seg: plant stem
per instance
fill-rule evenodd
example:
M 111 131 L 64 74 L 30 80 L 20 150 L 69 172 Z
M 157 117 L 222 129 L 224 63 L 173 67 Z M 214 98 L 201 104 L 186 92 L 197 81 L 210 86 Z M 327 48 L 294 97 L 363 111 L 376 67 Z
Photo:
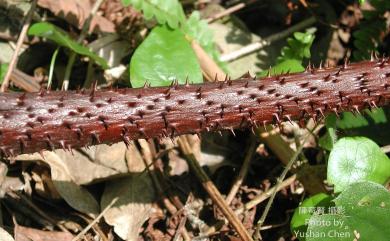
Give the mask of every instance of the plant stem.
M 37 4 L 37 0 L 34 0 L 31 5 L 31 7 L 26 17 L 25 23 L 24 23 L 17 42 L 16 47 L 11 60 L 8 67 L 7 71 L 0 89 L 0 92 L 5 92 L 8 88 L 12 72 L 16 65 L 18 58 L 19 52 L 25 38 L 32 19 Z
M 277 180 L 274 191 L 272 193 L 268 201 L 264 211 L 261 217 L 257 223 L 254 238 L 255 236 L 255 240 L 262 240 L 261 237 L 260 233 L 261 227 L 263 224 L 269 212 L 278 189 L 281 184 L 285 178 L 288 172 L 300 154 L 303 149 L 304 145 L 309 138 L 311 134 L 309 133 L 303 140 L 301 144 L 298 147 L 296 151 L 287 164 L 284 169 L 282 173 L 277 179 Z
M 368 107 L 373 109 L 390 104 L 390 61 L 385 59 L 349 64 L 345 66 L 319 69 L 310 69 L 302 73 L 281 75 L 254 80 L 247 78 L 231 81 L 191 85 L 173 85 L 169 87 L 149 87 L 133 89 L 118 89 L 79 91 L 42 91 L 38 93 L 0 93 L 0 119 L 1 132 L 0 145 L 1 154 L 8 157 L 24 153 L 30 153 L 46 149 L 65 148 L 75 148 L 103 143 L 110 143 L 140 139 L 161 138 L 205 131 L 230 130 L 237 128 L 253 128 L 283 121 L 304 120 L 311 118 L 317 119 L 330 113 L 339 113 L 343 111 L 353 111 L 357 113 Z
M 51 88 L 53 75 L 55 64 L 56 59 L 60 48 L 58 47 L 53 54 L 52 58 L 51 58 L 49 74 L 48 80 L 48 84 L 47 89 L 50 90 Z
M 79 37 L 77 41 L 78 43 L 82 43 L 82 42 L 85 38 L 87 36 L 89 27 L 92 20 L 95 15 L 96 15 L 97 11 L 104 0 L 97 0 L 94 4 L 90 13 L 88 17 L 85 21 Z M 69 86 L 69 82 L 72 69 L 77 55 L 75 52 L 71 52 L 68 61 L 65 71 L 62 87 L 63 90 L 67 90 Z

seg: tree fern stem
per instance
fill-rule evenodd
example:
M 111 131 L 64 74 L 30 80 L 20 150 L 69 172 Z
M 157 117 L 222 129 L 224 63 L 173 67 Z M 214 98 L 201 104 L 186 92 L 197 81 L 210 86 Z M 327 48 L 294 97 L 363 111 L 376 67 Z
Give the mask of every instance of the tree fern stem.
M 179 85 L 175 83 L 169 87 L 149 87 L 134 89 L 121 89 L 82 91 L 42 91 L 38 93 L 0 93 L 0 150 L 3 155 L 8 156 L 58 148 L 70 149 L 102 143 L 112 143 L 120 141 L 127 143 L 131 140 L 142 138 L 157 138 L 204 131 L 251 127 L 284 121 L 304 120 L 310 117 L 317 118 L 331 112 L 338 113 L 348 109 L 358 113 L 360 109 L 387 105 L 390 101 L 390 62 L 387 58 L 329 68 L 309 69 L 302 73 L 282 75 L 257 79 L 242 78 L 238 80 L 194 85 Z

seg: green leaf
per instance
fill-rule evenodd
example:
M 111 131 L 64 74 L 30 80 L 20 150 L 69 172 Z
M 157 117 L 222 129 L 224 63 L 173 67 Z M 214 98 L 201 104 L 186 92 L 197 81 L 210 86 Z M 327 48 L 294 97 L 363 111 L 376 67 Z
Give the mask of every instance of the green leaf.
M 304 71 L 305 69 L 302 65 L 302 60 L 292 59 L 287 59 L 283 61 L 282 61 L 272 68 L 271 73 L 273 75 L 275 75 L 289 72 L 290 73 L 295 73 Z
M 9 64 L 7 63 L 2 63 L 4 64 L 0 64 L 0 84 L 3 82 L 5 75 L 8 69 Z
M 338 127 L 342 129 L 350 129 L 369 126 L 370 123 L 377 124 L 385 124 L 389 121 L 387 121 L 387 117 L 383 109 L 376 109 L 372 111 L 365 110 L 364 114 L 367 116 L 361 115 L 354 115 L 353 113 L 349 112 L 343 112 L 341 117 L 339 121 L 336 122 Z
M 136 9 L 143 12 L 145 18 L 150 19 L 154 17 L 157 19 L 158 23 L 163 24 L 167 23 L 171 28 L 178 28 L 182 24 L 184 24 L 186 18 L 182 7 L 178 0 L 122 0 L 122 2 L 125 6 L 132 5 Z
M 295 60 L 301 61 L 305 58 L 311 58 L 310 49 L 315 37 L 314 32 L 317 30 L 314 28 L 310 28 L 304 33 L 299 32 L 295 32 L 293 38 L 288 38 L 287 41 L 288 45 L 282 48 L 281 55 L 278 59 L 278 63 L 284 62 L 286 60 L 297 59 Z
M 214 35 L 212 31 L 209 27 L 207 21 L 200 19 L 200 15 L 198 11 L 194 11 L 188 19 L 182 29 L 185 34 L 191 38 L 196 40 L 214 61 L 222 68 L 226 71 L 227 69 L 227 64 L 219 60 L 220 59 L 220 55 L 218 51 L 214 42 Z
M 328 151 L 331 151 L 333 148 L 333 146 L 337 140 L 337 136 L 336 131 L 334 128 L 327 128 L 327 131 L 325 135 L 319 138 L 319 143 L 318 143 L 320 147 Z
M 338 138 L 338 136 L 336 132 L 337 126 L 337 119 L 336 115 L 328 115 L 325 120 L 326 132 L 326 134 L 320 137 L 319 140 L 319 146 L 328 151 L 332 150 L 334 145 L 336 142 Z
M 344 112 L 340 114 L 340 118 L 336 118 L 334 114 L 327 116 L 326 121 L 326 126 L 329 127 L 329 119 L 332 119 L 336 122 L 332 126 L 333 128 L 337 128 L 340 136 L 364 136 L 369 138 L 381 145 L 387 145 L 390 141 L 390 126 L 388 121 L 390 118 L 390 108 L 380 108 L 378 109 L 374 109 L 371 111 L 367 110 L 361 111 L 362 115 L 356 115 L 349 112 Z
M 340 192 L 353 183 L 363 181 L 372 181 L 383 185 L 390 177 L 390 160 L 377 144 L 369 139 L 364 137 L 346 137 L 339 140 L 334 146 L 330 154 L 328 162 L 327 178 L 330 183 L 334 184 L 335 192 Z
M 301 72 L 305 70 L 302 64 L 303 58 L 310 58 L 311 54 L 310 53 L 310 49 L 315 37 L 314 34 L 316 28 L 310 28 L 305 33 L 297 32 L 293 33 L 294 38 L 287 38 L 287 44 L 289 44 L 281 49 L 281 54 L 278 58 L 277 63 L 271 70 L 271 75 L 286 73 L 288 72 L 291 73 Z M 268 74 L 268 70 L 264 70 L 258 75 L 265 76 Z
M 77 43 L 76 41 L 72 40 L 66 32 L 56 26 L 49 23 L 44 22 L 40 22 L 33 25 L 29 28 L 28 33 L 30 35 L 38 36 L 39 37 L 43 37 L 55 42 L 59 45 L 70 49 L 80 55 L 87 56 L 92 59 L 104 69 L 108 68 L 108 64 L 105 60 L 94 53 L 87 48 Z
M 307 241 L 349 241 L 353 240 L 366 241 L 380 241 L 387 240 L 390 236 L 390 229 L 387 227 L 390 222 L 390 193 L 382 186 L 378 184 L 370 182 L 362 182 L 352 184 L 339 195 L 334 201 L 336 205 L 334 213 L 330 213 L 322 215 L 314 215 L 310 218 L 307 232 L 298 234 L 305 237 Z
M 293 59 L 287 59 L 277 64 L 273 67 L 271 69 L 271 75 L 276 75 L 286 73 L 295 73 L 304 71 L 306 69 L 302 66 L 302 62 L 301 60 Z M 264 70 L 259 73 L 260 78 L 268 75 L 269 70 Z
M 172 30 L 164 25 L 163 26 L 155 27 L 144 41 L 136 50 L 131 60 L 130 67 L 130 80 L 133 87 L 142 87 L 147 80 L 153 86 L 167 86 L 173 81 L 177 79 L 179 83 L 184 84 L 187 77 L 191 83 L 202 83 L 203 81 L 201 69 L 196 56 L 189 43 L 180 29 Z
M 306 199 L 300 204 L 298 208 L 295 209 L 290 225 L 291 231 L 294 233 L 302 232 L 306 232 L 308 225 L 307 226 L 308 221 L 313 214 L 319 210 L 323 208 L 325 212 L 330 205 L 331 207 L 331 196 L 328 195 L 323 193 L 320 193 Z M 302 241 L 305 239 L 300 239 L 300 241 Z

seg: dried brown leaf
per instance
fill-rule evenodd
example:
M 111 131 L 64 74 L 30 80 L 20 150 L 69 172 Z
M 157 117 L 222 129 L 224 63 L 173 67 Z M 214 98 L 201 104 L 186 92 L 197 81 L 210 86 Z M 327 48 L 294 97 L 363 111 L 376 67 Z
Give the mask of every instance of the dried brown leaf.
M 36 229 L 21 226 L 16 224 L 14 229 L 15 235 L 15 241 L 70 241 L 73 239 L 73 235 L 69 233 L 64 232 L 50 231 L 43 231 Z
M 33 160 L 41 160 L 47 163 L 50 167 L 51 171 L 51 175 L 54 185 L 57 190 L 67 203 L 75 209 L 79 211 L 89 215 L 93 217 L 97 215 L 100 209 L 99 205 L 95 199 L 86 189 L 79 185 L 74 181 L 72 173 L 69 168 L 58 153 L 64 152 L 57 150 L 56 153 L 47 151 L 46 151 L 41 154 L 45 157 L 43 159 L 39 154 L 27 155 L 21 155 L 21 158 Z M 84 172 L 86 170 L 81 168 Z
M 114 180 L 107 183 L 101 201 L 101 208 L 104 209 L 114 198 L 119 197 L 118 201 L 105 213 L 104 217 L 107 223 L 113 226 L 115 233 L 123 239 L 128 240 L 137 240 L 140 229 L 145 221 L 149 218 L 152 212 L 152 203 L 155 198 L 155 192 L 153 184 L 149 174 L 145 169 L 145 163 L 144 163 L 140 153 L 132 141 L 129 146 L 129 149 L 126 154 L 126 157 L 128 161 L 129 170 L 132 174 L 131 176 L 124 178 Z
M 71 24 L 81 29 L 84 23 L 88 17 L 92 9 L 92 5 L 90 0 L 38 0 L 38 6 L 48 9 L 52 12 L 57 16 L 65 20 Z M 115 26 L 112 22 L 105 18 L 99 15 L 95 15 L 92 20 L 90 26 L 90 32 L 108 32 L 110 33 L 115 32 Z
M 104 216 L 107 223 L 113 226 L 115 233 L 123 239 L 128 240 L 137 240 L 140 229 L 145 221 L 147 220 L 152 212 L 152 203 L 155 198 L 155 195 L 152 182 L 147 172 L 142 174 L 134 174 L 130 177 L 123 178 L 111 181 L 106 184 L 106 187 L 102 197 L 101 203 L 102 209 L 110 203 L 113 198 L 119 197 L 118 201 L 108 210 Z
M 118 143 L 110 146 L 106 145 L 101 145 L 93 146 L 88 149 L 74 150 L 71 152 L 60 150 L 55 150 L 55 155 L 57 159 L 61 159 L 61 161 L 68 171 L 75 183 L 79 185 L 84 185 L 99 181 L 128 172 L 126 160 L 126 147 L 124 143 Z M 40 160 L 47 163 L 51 161 L 46 158 L 44 160 L 41 155 L 36 153 L 32 155 L 21 155 L 16 158 L 18 160 Z

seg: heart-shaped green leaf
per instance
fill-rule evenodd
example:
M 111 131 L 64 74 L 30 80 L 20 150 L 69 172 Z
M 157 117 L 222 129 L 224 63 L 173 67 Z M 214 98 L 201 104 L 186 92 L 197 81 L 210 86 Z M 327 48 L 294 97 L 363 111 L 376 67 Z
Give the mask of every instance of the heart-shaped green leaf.
M 330 154 L 328 162 L 327 178 L 329 182 L 335 186 L 335 192 L 339 192 L 345 189 L 350 184 L 361 181 L 372 181 L 383 185 L 390 177 L 390 160 L 381 150 L 377 144 L 369 139 L 364 137 L 345 137 L 336 142 Z

